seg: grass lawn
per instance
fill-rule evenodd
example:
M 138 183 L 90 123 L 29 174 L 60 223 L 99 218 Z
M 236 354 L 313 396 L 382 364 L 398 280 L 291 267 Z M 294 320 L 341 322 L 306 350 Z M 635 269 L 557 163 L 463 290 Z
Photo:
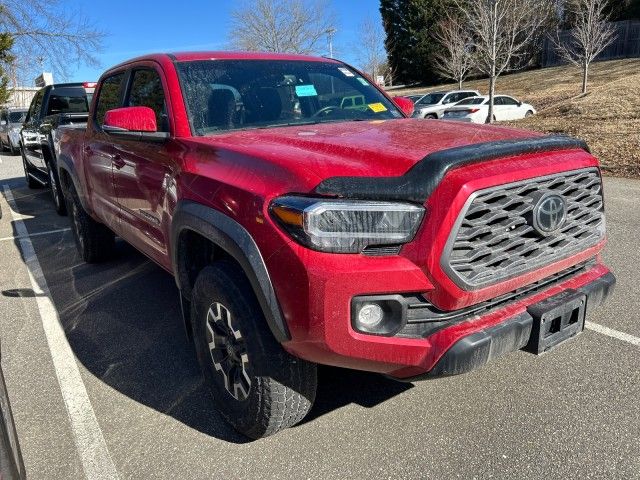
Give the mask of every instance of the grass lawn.
M 640 59 L 629 59 L 594 63 L 591 70 L 589 94 L 580 96 L 581 82 L 581 72 L 577 67 L 564 66 L 517 73 L 498 78 L 497 92 L 512 95 L 535 106 L 539 115 L 511 124 L 517 127 L 545 132 L 567 134 L 585 139 L 602 163 L 604 171 L 610 175 L 640 178 Z M 458 88 L 453 83 L 429 88 L 396 90 L 391 93 L 395 96 L 445 89 Z M 485 79 L 466 82 L 464 88 L 478 89 L 482 93 L 487 93 L 488 83 Z

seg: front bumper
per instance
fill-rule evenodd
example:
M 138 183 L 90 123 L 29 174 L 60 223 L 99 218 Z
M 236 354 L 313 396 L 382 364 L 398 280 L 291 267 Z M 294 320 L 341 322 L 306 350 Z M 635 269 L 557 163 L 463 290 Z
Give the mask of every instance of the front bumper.
M 305 299 L 299 297 L 293 305 L 282 304 L 292 335 L 291 341 L 283 343 L 283 347 L 294 355 L 317 363 L 381 373 L 399 380 L 412 380 L 465 373 L 486 363 L 499 355 L 522 348 L 528 341 L 531 330 L 530 317 L 527 319 L 527 308 L 567 290 L 583 291 L 588 295 L 588 312 L 603 301 L 610 294 L 615 280 L 609 270 L 601 263 L 592 262 L 574 274 L 456 322 L 451 322 L 422 337 L 396 336 L 379 336 L 361 333 L 355 330 L 351 323 L 351 300 L 364 292 L 374 295 L 392 292 L 400 285 L 407 288 L 407 292 L 425 291 L 424 276 L 409 268 L 398 257 L 391 266 L 384 262 L 386 268 L 375 271 L 360 272 L 358 265 L 335 262 L 330 269 L 306 269 L 306 280 L 292 281 L 295 273 L 289 269 L 289 285 L 305 285 L 296 291 Z M 377 292 L 364 290 L 365 285 L 371 285 L 372 276 L 380 279 Z M 277 262 L 281 261 L 276 256 L 269 260 Z
M 468 336 L 459 341 L 444 354 L 433 368 L 425 374 L 408 378 L 403 378 L 402 381 L 413 381 L 464 374 L 481 367 L 493 359 L 508 353 L 525 348 L 529 341 L 533 324 L 533 318 L 528 312 L 524 312 L 499 324 Z M 595 308 L 603 303 L 611 294 L 615 286 L 616 280 L 611 272 L 577 290 L 587 295 L 587 315 Z

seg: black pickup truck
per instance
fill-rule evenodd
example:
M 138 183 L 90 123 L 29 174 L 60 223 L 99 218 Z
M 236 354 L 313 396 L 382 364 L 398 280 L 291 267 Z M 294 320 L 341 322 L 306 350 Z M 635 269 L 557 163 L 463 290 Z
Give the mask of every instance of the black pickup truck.
M 66 208 L 57 176 L 56 159 L 57 145 L 62 129 L 80 127 L 84 129 L 87 121 L 89 108 L 96 84 L 91 82 L 58 84 L 46 86 L 37 92 L 32 101 L 20 134 L 20 149 L 22 156 L 26 180 L 29 187 L 34 188 L 48 185 L 51 190 L 56 209 L 59 214 L 66 214 Z

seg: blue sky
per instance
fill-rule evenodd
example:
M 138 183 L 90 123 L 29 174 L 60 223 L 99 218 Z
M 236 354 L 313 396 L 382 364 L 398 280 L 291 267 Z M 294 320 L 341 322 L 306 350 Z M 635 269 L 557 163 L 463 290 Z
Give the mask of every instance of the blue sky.
M 189 0 L 181 2 L 161 0 L 113 0 L 106 2 L 87 2 L 83 0 L 66 0 L 63 4 L 87 17 L 108 34 L 103 50 L 98 56 L 101 65 L 97 68 L 83 65 L 69 68 L 70 81 L 88 81 L 97 79 L 105 69 L 122 61 L 148 52 L 191 50 L 208 50 L 225 49 L 229 27 L 229 19 L 234 0 Z M 335 56 L 354 64 L 358 63 L 352 47 L 357 41 L 358 27 L 366 16 L 380 17 L 378 0 L 330 0 L 336 14 L 338 31 L 334 43 Z

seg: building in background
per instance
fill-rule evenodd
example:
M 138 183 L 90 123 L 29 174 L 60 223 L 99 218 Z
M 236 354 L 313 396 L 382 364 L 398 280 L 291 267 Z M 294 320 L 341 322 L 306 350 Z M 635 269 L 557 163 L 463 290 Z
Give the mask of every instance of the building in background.
M 29 107 L 33 98 L 38 90 L 45 86 L 53 84 L 53 74 L 50 72 L 44 72 L 34 79 L 34 86 L 18 86 L 14 84 L 15 86 L 9 89 L 10 96 L 8 101 L 2 106 L 5 107 L 20 107 L 25 108 Z

